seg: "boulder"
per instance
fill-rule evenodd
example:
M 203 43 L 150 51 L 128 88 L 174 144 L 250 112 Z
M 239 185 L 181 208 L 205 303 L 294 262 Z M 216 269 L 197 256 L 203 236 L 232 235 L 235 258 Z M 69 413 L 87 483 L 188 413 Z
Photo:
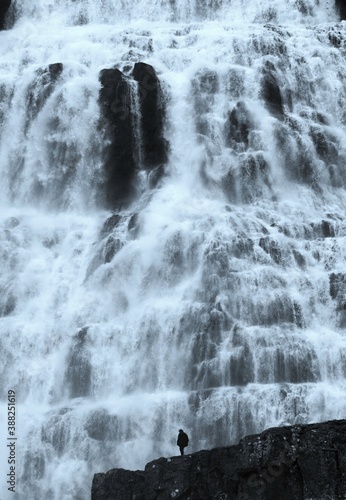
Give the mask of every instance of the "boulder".
M 166 500 L 174 498 L 197 500 L 219 499 L 250 500 L 324 500 L 329 497 L 335 500 L 345 499 L 346 485 L 346 420 L 340 420 L 314 424 L 289 426 L 269 429 L 260 434 L 243 438 L 237 445 L 201 451 L 182 457 L 161 458 L 147 464 L 144 471 L 128 471 L 121 469 L 113 469 L 106 473 L 95 474 L 92 486 L 92 500 Z

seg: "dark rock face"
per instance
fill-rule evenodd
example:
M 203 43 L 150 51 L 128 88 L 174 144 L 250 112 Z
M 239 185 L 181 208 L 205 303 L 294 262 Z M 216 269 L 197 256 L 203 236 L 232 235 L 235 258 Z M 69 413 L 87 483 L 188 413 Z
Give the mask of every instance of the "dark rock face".
M 284 114 L 282 98 L 281 91 L 274 71 L 266 69 L 262 82 L 262 95 L 264 99 L 266 106 L 268 110 L 272 115 L 280 120 L 283 120 Z
M 340 16 L 341 21 L 342 20 L 346 20 L 346 5 L 345 0 L 335 0 L 335 2 L 336 8 Z
M 5 18 L 9 8 L 11 4 L 11 0 L 0 0 L 0 30 L 3 30 L 5 27 Z
M 114 469 L 102 475 L 102 479 L 100 478 L 101 474 L 95 475 L 94 478 L 92 494 L 92 500 L 101 499 L 108 500 L 115 499 L 124 500 L 128 499 L 135 500 L 142 500 L 146 498 L 143 493 L 145 486 L 145 473 L 137 471 L 135 472 L 122 469 Z
M 61 63 L 53 63 L 48 66 L 48 70 L 51 78 L 51 81 L 55 81 L 54 82 L 58 79 L 61 74 L 63 70 L 63 64 Z
M 130 77 L 126 76 L 118 69 L 105 69 L 101 71 L 99 77 L 101 84 L 100 96 L 101 114 L 100 126 L 104 130 L 106 143 L 105 160 L 105 179 L 102 189 L 105 194 L 107 208 L 114 208 L 130 201 L 136 195 L 136 177 L 139 169 L 143 168 L 149 171 L 165 164 L 167 160 L 168 143 L 163 136 L 164 114 L 163 96 L 159 80 L 153 67 L 144 63 L 135 63 L 132 77 L 138 84 L 137 89 Z
M 139 96 L 141 116 L 141 134 L 143 162 L 145 168 L 149 170 L 162 164 L 167 161 L 167 143 L 163 136 L 164 113 L 164 109 L 162 92 L 159 80 L 153 67 L 145 63 L 139 62 L 134 65 L 133 76 L 138 83 L 139 89 Z
M 100 92 L 100 100 L 102 116 L 101 125 L 105 131 L 106 138 L 109 142 L 105 152 L 105 180 L 104 191 L 106 199 L 106 205 L 112 208 L 118 203 L 126 202 L 134 193 L 135 189 L 134 185 L 136 168 L 136 163 L 134 133 L 132 124 L 131 105 L 131 93 L 130 84 L 128 80 L 119 69 L 105 69 L 101 71 L 99 78 L 102 86 Z
M 222 448 L 202 451 L 183 457 L 161 458 L 147 464 L 144 471 L 128 471 L 121 469 L 114 469 L 104 474 L 95 474 L 92 489 L 92 500 L 162 500 L 176 498 L 188 500 L 232 499 L 237 500 L 319 500 L 326 499 L 341 500 L 345 498 L 346 490 L 346 420 L 315 424 L 290 426 L 270 429 L 260 434 L 243 438 L 238 445 Z

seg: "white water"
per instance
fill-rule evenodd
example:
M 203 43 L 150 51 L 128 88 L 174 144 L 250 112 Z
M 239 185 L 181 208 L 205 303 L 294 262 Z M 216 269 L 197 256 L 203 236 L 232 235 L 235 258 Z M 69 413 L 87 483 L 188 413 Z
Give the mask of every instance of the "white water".
M 0 277 L 1 427 L 0 492 L 6 492 L 6 399 L 9 388 L 17 391 L 16 499 L 89 499 L 93 474 L 116 467 L 141 468 L 151 459 L 176 454 L 176 432 L 181 426 L 191 435 L 189 451 L 235 443 L 240 437 L 272 426 L 344 418 L 346 414 L 346 352 L 345 319 L 346 279 L 333 296 L 330 290 L 330 274 L 344 273 L 346 256 L 345 127 L 346 76 L 345 41 L 337 48 L 330 43 L 329 33 L 345 30 L 337 21 L 332 0 L 300 2 L 283 1 L 250 0 L 220 1 L 218 9 L 208 0 L 146 1 L 78 1 L 15 1 L 15 25 L 0 35 Z M 98 128 L 99 71 L 116 65 L 120 69 L 141 60 L 152 65 L 158 73 L 167 102 L 165 134 L 171 145 L 167 175 L 160 187 L 150 192 L 142 175 L 143 191 L 133 205 L 120 213 L 121 221 L 109 235 L 100 231 L 110 214 L 101 207 L 98 182 L 102 177 L 102 140 Z M 286 114 L 284 122 L 270 115 L 260 91 L 264 65 L 274 64 Z M 252 127 L 246 144 L 239 140 L 228 141 L 228 115 L 240 101 L 251 118 Z M 39 100 L 48 84 L 41 69 L 60 61 L 65 69 L 43 102 Z M 256 170 L 255 180 L 242 165 L 250 156 L 266 160 L 267 170 Z M 138 212 L 138 230 L 128 230 L 129 218 Z M 306 179 L 299 172 L 304 159 L 313 173 Z M 119 250 L 112 259 L 105 258 L 112 240 Z M 314 130 L 323 137 L 320 151 L 312 139 Z M 227 190 L 227 175 L 233 176 L 235 185 Z M 324 231 L 322 221 L 329 223 L 332 233 Z

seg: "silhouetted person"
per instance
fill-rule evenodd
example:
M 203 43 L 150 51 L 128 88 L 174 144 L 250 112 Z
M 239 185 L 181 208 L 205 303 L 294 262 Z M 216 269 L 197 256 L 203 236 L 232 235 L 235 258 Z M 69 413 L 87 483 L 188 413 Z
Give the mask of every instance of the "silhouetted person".
M 188 446 L 189 439 L 187 434 L 181 429 L 180 428 L 177 440 L 177 446 L 179 446 L 181 455 L 182 457 L 184 454 L 184 448 Z

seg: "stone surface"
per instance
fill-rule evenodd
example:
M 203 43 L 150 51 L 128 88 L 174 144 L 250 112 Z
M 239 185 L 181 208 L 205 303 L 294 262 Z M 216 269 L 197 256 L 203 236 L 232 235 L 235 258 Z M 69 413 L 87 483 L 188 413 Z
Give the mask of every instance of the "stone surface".
M 164 104 L 162 91 L 159 79 L 154 69 L 151 65 L 141 62 L 134 64 L 133 75 L 134 79 L 138 82 L 139 92 L 139 99 L 141 115 L 141 131 L 142 153 L 143 167 L 149 170 L 163 164 L 167 161 L 167 143 L 163 136 L 164 112 Z
M 249 143 L 249 135 L 253 127 L 252 119 L 251 114 L 246 105 L 244 101 L 238 101 L 237 103 L 229 113 L 228 120 L 228 128 L 227 135 L 228 143 L 231 147 L 237 151 L 242 152 L 242 149 L 239 150 L 239 144 L 243 145 L 244 149 L 248 149 Z
M 0 30 L 3 30 L 5 27 L 5 18 L 9 8 L 11 4 L 11 0 L 0 0 Z
M 315 424 L 289 426 L 269 429 L 258 435 L 247 436 L 240 441 L 238 445 L 197 452 L 183 457 L 161 458 L 147 464 L 144 471 L 128 471 L 121 469 L 114 469 L 104 473 L 95 474 L 92 487 L 92 500 L 161 500 L 177 498 L 188 500 L 216 499 L 221 500 L 341 500 L 346 498 L 346 419 Z
M 162 166 L 167 162 L 168 144 L 163 134 L 164 114 L 163 96 L 159 79 L 153 67 L 145 63 L 139 62 L 134 65 L 132 76 L 126 76 L 117 68 L 105 69 L 100 72 L 99 79 L 101 84 L 100 95 L 100 106 L 101 110 L 100 127 L 104 131 L 105 155 L 105 178 L 101 189 L 105 195 L 105 205 L 112 209 L 128 204 L 135 196 L 137 192 L 137 172 L 143 168 L 149 172 Z
M 335 4 L 341 20 L 346 20 L 346 4 L 345 0 L 335 0 Z
M 279 120 L 283 120 L 284 114 L 282 98 L 280 87 L 278 83 L 274 68 L 266 68 L 262 81 L 262 95 L 264 99 L 266 107 L 271 114 Z
M 135 191 L 136 153 L 131 104 L 131 91 L 129 79 L 118 69 L 105 69 L 100 72 L 99 78 L 101 83 L 100 98 L 100 103 L 102 115 L 100 122 L 100 126 L 104 130 L 106 147 L 105 154 L 105 177 L 103 191 L 105 194 L 105 203 L 107 207 L 113 208 L 120 204 L 128 201 L 133 195 Z

